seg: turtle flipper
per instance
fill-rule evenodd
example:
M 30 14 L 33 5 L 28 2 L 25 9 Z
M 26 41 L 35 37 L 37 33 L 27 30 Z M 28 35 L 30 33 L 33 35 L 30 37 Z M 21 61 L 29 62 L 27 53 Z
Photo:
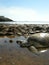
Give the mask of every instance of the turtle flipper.
M 28 50 L 37 55 L 39 55 L 39 53 L 37 49 L 33 46 L 29 46 L 31 47 L 28 47 Z

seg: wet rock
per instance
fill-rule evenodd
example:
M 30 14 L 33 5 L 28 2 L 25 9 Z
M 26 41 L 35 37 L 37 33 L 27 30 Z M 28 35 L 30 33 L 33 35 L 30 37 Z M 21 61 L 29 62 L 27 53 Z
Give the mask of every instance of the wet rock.
M 16 35 L 21 36 L 22 36 L 22 33 L 18 32 L 17 31 Z
M 10 64 L 15 65 L 15 63 L 13 62 Z
M 29 34 L 34 34 L 36 32 L 32 31 L 32 30 L 31 28 L 29 31 Z
M 41 27 L 38 26 L 34 27 L 34 31 L 40 31 L 45 30 Z
M 2 60 L 2 57 L 0 57 L 0 60 Z
M 37 24 L 25 24 L 21 25 L 17 24 L 15 25 L 0 25 L 0 35 L 1 35 L 5 34 L 3 35 L 9 36 L 7 35 L 11 36 L 9 35 L 20 36 L 26 36 L 26 37 L 30 35 L 31 33 L 31 35 L 35 33 L 44 32 L 49 32 L 49 25 L 39 24 L 41 25 Z M 5 33 L 3 33 L 3 32 L 4 32 Z
M 48 28 L 47 26 L 46 31 L 49 32 L 49 27 Z
M 13 40 L 9 40 L 10 43 L 13 43 Z
M 14 34 L 11 32 L 8 33 L 8 32 L 4 35 L 9 36 Z

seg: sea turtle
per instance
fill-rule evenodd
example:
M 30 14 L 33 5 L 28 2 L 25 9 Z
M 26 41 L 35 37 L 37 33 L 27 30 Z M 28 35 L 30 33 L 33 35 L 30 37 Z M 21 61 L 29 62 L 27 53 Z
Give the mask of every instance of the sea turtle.
M 44 52 L 48 50 L 49 48 L 49 33 L 36 33 L 28 37 L 26 42 L 24 44 L 23 42 L 18 40 L 17 43 L 21 46 L 19 47 L 23 47 L 27 48 L 32 52 L 36 53 L 36 54 Z

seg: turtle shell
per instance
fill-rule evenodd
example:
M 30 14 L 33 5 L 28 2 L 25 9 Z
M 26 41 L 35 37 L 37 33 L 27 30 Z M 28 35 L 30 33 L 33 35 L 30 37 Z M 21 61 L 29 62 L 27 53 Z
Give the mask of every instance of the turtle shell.
M 49 47 L 49 33 L 38 33 L 34 34 L 27 39 L 28 44 L 32 45 L 36 47 Z
M 36 54 L 40 52 L 44 52 L 48 50 L 49 48 L 49 33 L 36 33 L 27 38 L 27 42 L 25 43 L 21 43 L 20 46 L 22 47 L 29 48 L 27 49 L 34 53 L 36 53 Z

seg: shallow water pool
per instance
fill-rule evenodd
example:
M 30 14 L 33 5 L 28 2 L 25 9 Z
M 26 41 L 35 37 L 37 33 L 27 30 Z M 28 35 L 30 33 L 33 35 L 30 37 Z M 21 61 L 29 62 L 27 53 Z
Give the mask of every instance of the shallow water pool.
M 21 48 L 16 42 L 19 38 L 19 40 L 22 39 L 20 40 L 25 40 L 25 38 L 21 36 L 20 38 L 18 37 L 8 37 L 4 36 L 6 37 L 0 37 L 0 65 L 49 65 L 49 49 L 47 52 L 43 53 L 38 56 L 37 56 L 31 52 L 26 48 Z M 12 40 L 12 42 L 9 41 Z

